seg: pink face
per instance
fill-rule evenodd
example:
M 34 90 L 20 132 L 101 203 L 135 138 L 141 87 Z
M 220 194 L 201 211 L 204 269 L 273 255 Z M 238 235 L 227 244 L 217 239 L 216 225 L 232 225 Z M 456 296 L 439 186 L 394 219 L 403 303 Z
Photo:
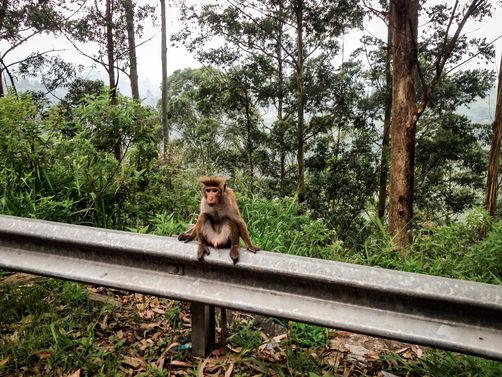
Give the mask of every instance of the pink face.
M 218 201 L 220 196 L 220 192 L 219 188 L 215 187 L 205 187 L 204 190 L 204 195 L 208 204 L 211 206 L 215 205 Z

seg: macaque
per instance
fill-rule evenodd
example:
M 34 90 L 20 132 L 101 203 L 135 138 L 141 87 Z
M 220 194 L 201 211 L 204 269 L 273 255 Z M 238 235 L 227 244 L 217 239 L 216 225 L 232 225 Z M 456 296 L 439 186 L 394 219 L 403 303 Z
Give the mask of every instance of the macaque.
M 220 248 L 226 248 L 230 247 L 230 257 L 235 265 L 239 258 L 239 243 L 241 236 L 244 241 L 248 250 L 254 253 L 259 250 L 259 247 L 253 245 L 250 239 L 247 226 L 242 217 L 236 201 L 234 192 L 231 188 L 227 187 L 225 178 L 212 176 L 210 177 L 199 177 L 198 182 L 202 184 L 202 196 L 200 206 L 200 212 L 195 226 L 187 232 L 178 236 L 178 240 L 188 242 L 197 237 L 198 243 L 197 258 L 202 261 L 205 255 L 210 255 L 209 247 Z

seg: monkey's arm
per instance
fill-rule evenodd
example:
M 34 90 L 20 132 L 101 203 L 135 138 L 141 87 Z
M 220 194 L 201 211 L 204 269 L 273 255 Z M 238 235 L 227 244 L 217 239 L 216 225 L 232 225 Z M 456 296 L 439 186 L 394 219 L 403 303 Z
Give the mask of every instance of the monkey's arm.
M 249 234 L 247 226 L 243 219 L 242 220 L 242 216 L 238 222 L 237 220 L 237 223 L 239 230 L 240 235 L 244 241 L 246 245 L 247 250 L 252 251 L 250 252 L 256 253 L 256 252 L 261 249 L 259 247 L 252 244 Z

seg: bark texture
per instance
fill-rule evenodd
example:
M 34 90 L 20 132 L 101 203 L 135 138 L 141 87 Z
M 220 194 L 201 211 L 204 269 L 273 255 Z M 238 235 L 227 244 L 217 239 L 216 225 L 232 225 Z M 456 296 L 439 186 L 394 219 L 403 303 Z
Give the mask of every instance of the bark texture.
M 167 39 L 166 16 L 166 11 L 165 0 L 160 0 L 161 6 L 161 31 L 162 35 L 161 46 L 162 74 L 162 119 L 163 141 L 163 158 L 166 162 L 168 158 L 167 151 L 169 140 L 168 115 L 168 97 L 167 74 Z
M 131 0 L 122 0 L 122 2 L 125 12 L 128 41 L 129 65 L 129 71 L 131 90 L 132 96 L 134 100 L 140 101 L 139 92 L 138 75 L 137 64 L 136 47 L 134 25 L 134 6 Z
M 487 186 L 485 202 L 486 209 L 492 218 L 495 216 L 498 192 L 498 177 L 500 158 L 500 151 L 502 135 L 502 58 L 501 56 L 498 80 L 498 85 L 495 118 L 492 127 L 492 136 L 491 141 L 490 156 L 488 165 Z
M 413 196 L 415 141 L 417 116 L 416 97 L 417 47 L 418 0 L 395 0 L 392 7 L 391 20 L 393 47 L 393 75 L 391 138 L 391 163 L 389 209 L 389 232 L 393 237 L 395 246 L 400 250 L 406 250 L 411 241 L 411 224 L 413 216 Z

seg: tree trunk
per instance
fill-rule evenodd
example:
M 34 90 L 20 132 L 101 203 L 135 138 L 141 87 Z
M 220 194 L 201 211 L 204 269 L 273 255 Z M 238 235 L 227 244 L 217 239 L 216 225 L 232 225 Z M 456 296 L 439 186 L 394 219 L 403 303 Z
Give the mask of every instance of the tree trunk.
M 112 0 L 106 0 L 106 10 L 105 17 L 106 27 L 107 49 L 107 68 L 109 80 L 109 91 L 110 101 L 111 105 L 117 105 L 117 95 L 115 73 L 115 69 L 113 29 L 113 7 Z M 120 161 L 122 157 L 122 139 L 121 135 L 118 135 L 113 147 L 115 158 Z
M 387 193 L 387 185 L 389 165 L 390 133 L 392 102 L 392 78 L 391 65 L 392 43 L 392 26 L 389 20 L 388 31 L 387 46 L 385 66 L 386 89 L 385 98 L 385 104 L 384 125 L 382 143 L 381 158 L 379 176 L 378 214 L 378 216 L 382 222 L 384 221 Z M 389 13 L 391 13 L 392 2 L 389 3 Z
M 110 101 L 113 105 L 117 105 L 116 90 L 115 67 L 114 50 L 113 27 L 113 17 L 112 0 L 106 0 L 106 27 L 107 49 L 107 68 L 109 81 L 110 95 Z
M 3 80 L 3 71 L 2 66 L 0 61 L 0 97 L 1 97 L 5 96 Z
M 138 73 L 137 68 L 136 45 L 135 39 L 134 20 L 134 6 L 131 0 L 122 0 L 122 2 L 125 12 L 127 33 L 128 37 L 128 41 L 130 73 L 130 79 L 131 91 L 133 99 L 139 101 L 140 97 L 139 96 Z
M 303 39 L 303 3 L 299 1 L 296 10 L 297 44 L 296 81 L 297 111 L 298 120 L 297 139 L 298 146 L 297 149 L 298 179 L 297 184 L 297 191 L 298 201 L 301 203 L 305 201 L 305 169 L 304 152 L 305 136 L 304 113 L 304 62 Z
M 402 252 L 406 251 L 411 242 L 411 229 L 413 213 L 414 158 L 417 115 L 416 99 L 417 46 L 418 0 L 394 0 L 391 17 L 391 27 L 393 27 L 393 89 L 392 94 L 391 153 L 389 212 L 389 232 L 393 237 L 395 246 Z
M 283 113 L 284 109 L 284 97 L 283 93 L 284 83 L 284 70 L 283 45 L 283 23 L 278 21 L 278 31 L 276 45 L 277 70 L 278 78 L 278 84 L 280 91 L 277 99 L 278 103 L 277 108 L 277 122 L 282 130 L 284 117 Z M 285 142 L 281 139 L 279 152 L 280 158 L 279 165 L 280 163 L 280 180 L 281 186 L 284 182 L 286 169 L 285 170 L 286 150 Z M 282 17 L 284 6 L 282 1 L 278 1 L 278 14 Z
M 488 166 L 487 187 L 485 203 L 486 209 L 492 218 L 495 216 L 498 192 L 498 176 L 500 157 L 500 151 L 502 135 L 502 58 L 501 56 L 498 80 L 497 100 L 496 105 L 495 118 L 492 127 L 492 133 L 490 155 Z
M 161 31 L 162 35 L 161 46 L 162 75 L 162 119 L 163 141 L 163 160 L 166 161 L 168 160 L 167 152 L 169 140 L 168 115 L 168 97 L 167 74 L 167 38 L 166 15 L 166 11 L 165 0 L 160 0 L 161 6 Z
M 246 150 L 248 153 L 248 162 L 250 179 L 251 185 L 250 190 L 253 194 L 254 172 L 253 149 L 252 135 L 252 129 L 253 125 L 252 124 L 250 104 L 250 100 L 247 89 L 244 89 L 244 99 L 243 97 L 244 102 L 246 117 L 246 127 L 247 131 Z

